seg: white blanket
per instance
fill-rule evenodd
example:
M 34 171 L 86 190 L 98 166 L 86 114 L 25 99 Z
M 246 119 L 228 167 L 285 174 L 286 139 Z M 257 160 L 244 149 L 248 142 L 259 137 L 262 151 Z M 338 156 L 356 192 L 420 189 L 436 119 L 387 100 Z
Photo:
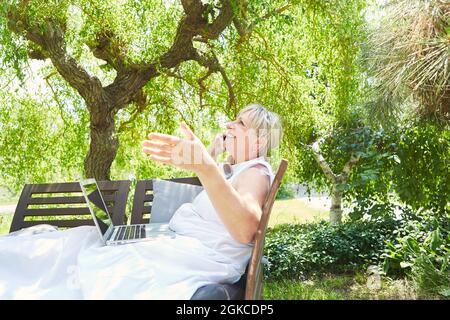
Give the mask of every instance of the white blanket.
M 232 283 L 238 280 L 242 274 L 227 259 L 215 251 L 205 246 L 198 239 L 179 235 L 171 239 L 166 237 L 156 240 L 117 246 L 102 246 L 98 232 L 94 227 L 79 227 L 68 230 L 33 234 L 32 228 L 16 235 L 0 237 L 0 299 L 189 299 L 198 288 L 209 283 L 225 282 Z

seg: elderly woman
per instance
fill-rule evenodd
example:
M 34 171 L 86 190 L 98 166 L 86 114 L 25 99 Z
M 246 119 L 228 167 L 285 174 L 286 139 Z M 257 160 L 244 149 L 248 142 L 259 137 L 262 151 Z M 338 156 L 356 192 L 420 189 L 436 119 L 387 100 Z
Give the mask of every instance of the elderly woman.
M 182 139 L 177 137 L 159 134 L 149 134 L 150 140 L 144 141 L 144 152 L 148 153 L 151 159 L 168 164 L 173 164 L 185 169 L 194 171 L 198 176 L 206 192 L 190 205 L 193 213 L 195 205 L 205 210 L 203 214 L 211 218 L 216 217 L 215 222 L 224 227 L 220 236 L 224 237 L 229 233 L 234 240 L 242 244 L 248 244 L 252 241 L 260 220 L 263 202 L 268 192 L 273 175 L 270 166 L 265 159 L 268 149 L 272 148 L 279 143 L 274 139 L 281 134 L 281 125 L 278 117 L 259 105 L 250 105 L 241 111 L 236 120 L 228 123 L 226 132 L 218 134 L 209 152 L 205 148 L 201 142 L 183 122 L 182 127 L 187 139 Z M 227 151 L 234 172 L 230 180 L 226 180 L 214 159 L 223 151 Z M 171 222 L 171 226 L 176 230 L 180 212 Z M 181 150 L 181 154 L 176 153 Z
M 251 254 L 253 238 L 260 219 L 262 205 L 274 177 L 270 166 L 266 159 L 267 152 L 278 145 L 281 134 L 281 125 L 278 116 L 259 105 L 250 105 L 242 110 L 236 120 L 228 123 L 226 131 L 217 135 L 208 150 L 185 124 L 181 126 L 186 138 L 155 133 L 149 134 L 149 140 L 143 141 L 143 150 L 152 160 L 194 171 L 205 189 L 190 203 L 185 203 L 177 209 L 169 223 L 169 227 L 174 233 L 173 237 L 163 237 L 150 241 L 114 246 L 102 246 L 96 229 L 92 227 L 80 227 L 62 231 L 4 237 L 0 238 L 0 299 L 28 298 L 41 299 L 189 299 L 199 287 L 212 283 L 234 283 L 242 276 Z M 229 164 L 217 164 L 215 159 L 223 152 L 228 152 Z

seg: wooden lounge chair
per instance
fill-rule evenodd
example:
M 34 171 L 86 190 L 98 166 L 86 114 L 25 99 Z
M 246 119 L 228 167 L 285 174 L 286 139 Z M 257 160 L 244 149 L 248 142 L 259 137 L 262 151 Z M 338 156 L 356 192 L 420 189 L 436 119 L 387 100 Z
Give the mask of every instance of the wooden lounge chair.
M 21 229 L 40 224 L 48 224 L 62 228 L 71 228 L 86 225 L 94 225 L 91 214 L 87 206 L 79 184 L 75 182 L 67 183 L 37 184 L 26 184 L 23 189 L 17 205 L 10 229 L 10 233 Z M 118 181 L 99 181 L 98 184 L 110 213 L 115 224 L 122 224 L 126 223 L 126 204 L 130 185 L 130 181 L 126 180 Z M 35 217 L 31 221 L 30 217 Z
M 244 299 L 248 300 L 261 299 L 262 293 L 263 269 L 263 252 L 265 235 L 267 226 L 274 201 L 284 174 L 287 168 L 288 161 L 283 159 L 280 163 L 269 193 L 263 205 L 260 223 L 255 236 L 255 242 L 250 261 L 245 274 L 241 278 L 236 284 L 212 284 L 199 288 L 194 294 L 192 300 L 210 300 L 214 299 L 231 300 L 235 300 Z M 153 189 L 153 185 L 152 180 L 142 180 L 137 182 L 135 191 L 131 220 L 131 224 L 148 223 L 151 212 L 151 204 L 153 197 L 151 193 Z M 173 182 L 186 183 L 196 185 L 202 185 L 197 177 L 166 179 Z
M 71 182 L 69 183 L 37 184 L 27 184 L 22 191 L 13 219 L 10 230 L 12 232 L 38 224 L 48 224 L 63 228 L 69 228 L 94 224 L 78 183 Z M 247 270 L 241 279 L 236 284 L 211 284 L 198 289 L 191 299 L 260 299 L 262 291 L 263 269 L 262 261 L 265 233 L 273 204 L 283 176 L 287 168 L 287 162 L 284 158 L 281 162 L 268 195 L 264 203 L 262 215 L 255 239 L 255 243 Z M 126 224 L 126 203 L 131 181 L 123 180 L 121 181 L 99 181 L 98 184 L 115 224 Z M 137 182 L 131 219 L 132 224 L 146 223 L 150 222 L 147 216 L 151 214 L 151 203 L 154 196 L 146 193 L 153 190 L 151 179 Z M 202 185 L 197 177 L 167 179 L 175 182 Z M 40 220 L 29 221 L 29 217 L 39 217 Z M 74 219 L 74 216 L 86 216 L 86 219 Z M 65 216 L 69 219 L 60 219 Z M 76 194 L 69 196 L 63 194 L 70 194 Z M 40 206 L 37 208 L 30 208 L 34 206 Z

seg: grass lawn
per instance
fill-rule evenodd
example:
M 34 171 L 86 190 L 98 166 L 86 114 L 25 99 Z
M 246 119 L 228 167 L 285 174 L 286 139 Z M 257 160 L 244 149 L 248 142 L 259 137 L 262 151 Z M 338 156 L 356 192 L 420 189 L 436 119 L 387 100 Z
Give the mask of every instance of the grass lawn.
M 419 296 L 416 292 L 412 283 L 406 279 L 395 280 L 388 278 L 382 278 L 380 287 L 375 289 L 371 289 L 367 285 L 367 276 L 359 274 L 353 275 L 329 275 L 316 279 L 310 279 L 306 281 L 285 280 L 274 282 L 265 282 L 263 294 L 263 299 L 278 300 L 405 300 L 428 299 L 435 299 L 437 297 Z
M 289 223 L 303 223 L 312 222 L 325 219 L 328 217 L 328 210 L 325 208 L 321 209 L 315 208 L 306 204 L 306 203 L 299 199 L 289 199 L 287 200 L 276 200 L 273 206 L 269 222 L 269 227 L 272 227 L 278 224 Z

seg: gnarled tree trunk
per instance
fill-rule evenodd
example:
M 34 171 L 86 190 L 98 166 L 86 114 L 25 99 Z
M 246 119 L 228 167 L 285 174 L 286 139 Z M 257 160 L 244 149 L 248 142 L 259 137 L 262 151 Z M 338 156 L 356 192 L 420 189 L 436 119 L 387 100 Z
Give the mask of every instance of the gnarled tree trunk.
M 119 141 L 116 135 L 115 128 L 114 115 L 97 113 L 95 118 L 91 112 L 90 131 L 90 139 L 91 137 L 89 151 L 84 161 L 84 165 L 85 175 L 88 177 L 94 177 L 99 180 L 109 180 L 110 174 L 110 170 L 112 163 L 116 156 L 119 143 Z

